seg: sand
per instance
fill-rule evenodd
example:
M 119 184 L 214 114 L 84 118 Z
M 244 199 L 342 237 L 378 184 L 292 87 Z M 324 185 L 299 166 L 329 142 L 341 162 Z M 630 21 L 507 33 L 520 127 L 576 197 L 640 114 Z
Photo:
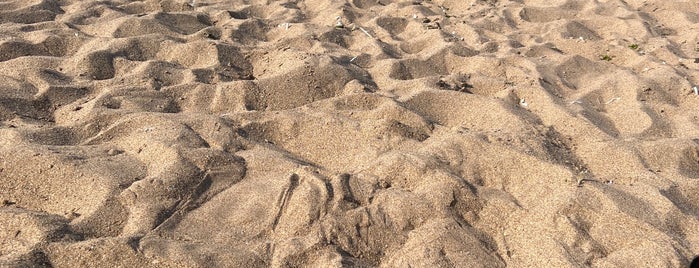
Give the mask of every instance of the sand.
M 625 0 L 279 0 L 145 0 L 141 1 L 7 0 L 0 4 L 0 267 L 678 267 L 687 266 L 699 250 L 699 97 L 692 89 L 699 84 L 699 1 Z

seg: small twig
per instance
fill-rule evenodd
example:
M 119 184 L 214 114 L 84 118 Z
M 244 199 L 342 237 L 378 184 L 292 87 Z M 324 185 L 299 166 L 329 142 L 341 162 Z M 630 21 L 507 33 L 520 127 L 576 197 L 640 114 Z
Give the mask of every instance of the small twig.
M 699 86 L 693 86 L 692 88 L 695 95 L 699 95 Z
M 606 102 L 605 104 L 610 104 L 616 101 L 620 100 L 620 97 L 617 97 L 613 98 Z
M 366 30 L 362 27 L 359 27 L 360 30 L 369 37 L 373 39 L 374 37 Z
M 587 171 L 585 171 L 578 173 L 576 176 L 577 183 L 577 187 L 582 187 L 584 182 L 587 181 L 593 181 L 591 180 L 586 178 L 586 175 Z

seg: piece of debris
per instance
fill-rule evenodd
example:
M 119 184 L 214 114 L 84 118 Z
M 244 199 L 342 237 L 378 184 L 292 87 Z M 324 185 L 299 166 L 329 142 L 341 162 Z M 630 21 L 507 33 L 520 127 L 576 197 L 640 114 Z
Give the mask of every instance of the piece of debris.
M 579 173 L 576 176 L 577 183 L 577 187 L 582 187 L 584 182 L 588 180 L 586 177 L 587 171 L 583 171 Z
M 342 21 L 342 17 L 341 16 L 337 16 L 336 18 L 336 22 L 335 27 L 336 28 L 340 29 L 345 27 Z
M 519 102 L 519 105 L 526 108 L 527 106 L 528 108 L 528 104 L 524 98 L 521 98 Z
M 468 83 L 470 76 L 461 75 L 454 77 L 440 77 L 436 85 L 443 89 L 455 91 L 472 94 L 474 93 L 470 90 L 474 87 Z
M 459 36 L 456 32 L 457 31 L 452 31 L 451 34 L 451 39 L 453 39 L 453 41 L 464 41 L 464 38 Z
M 359 27 L 360 30 L 369 37 L 373 39 L 373 37 L 368 31 L 361 27 Z
M 441 26 L 439 22 L 433 21 L 432 23 L 428 23 L 424 24 L 427 30 L 428 29 L 441 29 Z
M 119 154 L 122 153 L 120 150 L 117 150 L 112 148 L 107 151 L 107 154 L 110 156 L 114 156 Z
M 613 98 L 606 102 L 605 104 L 607 104 L 607 105 L 619 100 L 620 100 L 620 97 L 616 97 L 614 98 Z

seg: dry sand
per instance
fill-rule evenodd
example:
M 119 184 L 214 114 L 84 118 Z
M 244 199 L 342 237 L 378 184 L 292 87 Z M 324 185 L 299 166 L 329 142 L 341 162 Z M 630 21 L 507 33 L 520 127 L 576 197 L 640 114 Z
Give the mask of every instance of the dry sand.
M 686 267 L 699 249 L 699 98 L 691 89 L 699 83 L 699 3 L 695 0 L 518 0 L 285 0 L 281 1 L 149 0 L 142 1 L 0 0 L 0 243 L 0 266 L 113 267 L 505 267 Z

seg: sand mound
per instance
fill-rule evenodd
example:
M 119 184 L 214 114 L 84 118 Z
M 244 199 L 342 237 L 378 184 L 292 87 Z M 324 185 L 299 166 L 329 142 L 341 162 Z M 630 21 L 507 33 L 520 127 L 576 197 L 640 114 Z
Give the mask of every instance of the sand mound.
M 699 249 L 699 134 L 699 65 L 699 4 L 695 1 L 481 1 L 421 0 L 263 1 L 154 0 L 132 1 L 1 1 L 0 7 L 0 266 L 253 267 L 578 267 L 679 267 L 688 265 Z

